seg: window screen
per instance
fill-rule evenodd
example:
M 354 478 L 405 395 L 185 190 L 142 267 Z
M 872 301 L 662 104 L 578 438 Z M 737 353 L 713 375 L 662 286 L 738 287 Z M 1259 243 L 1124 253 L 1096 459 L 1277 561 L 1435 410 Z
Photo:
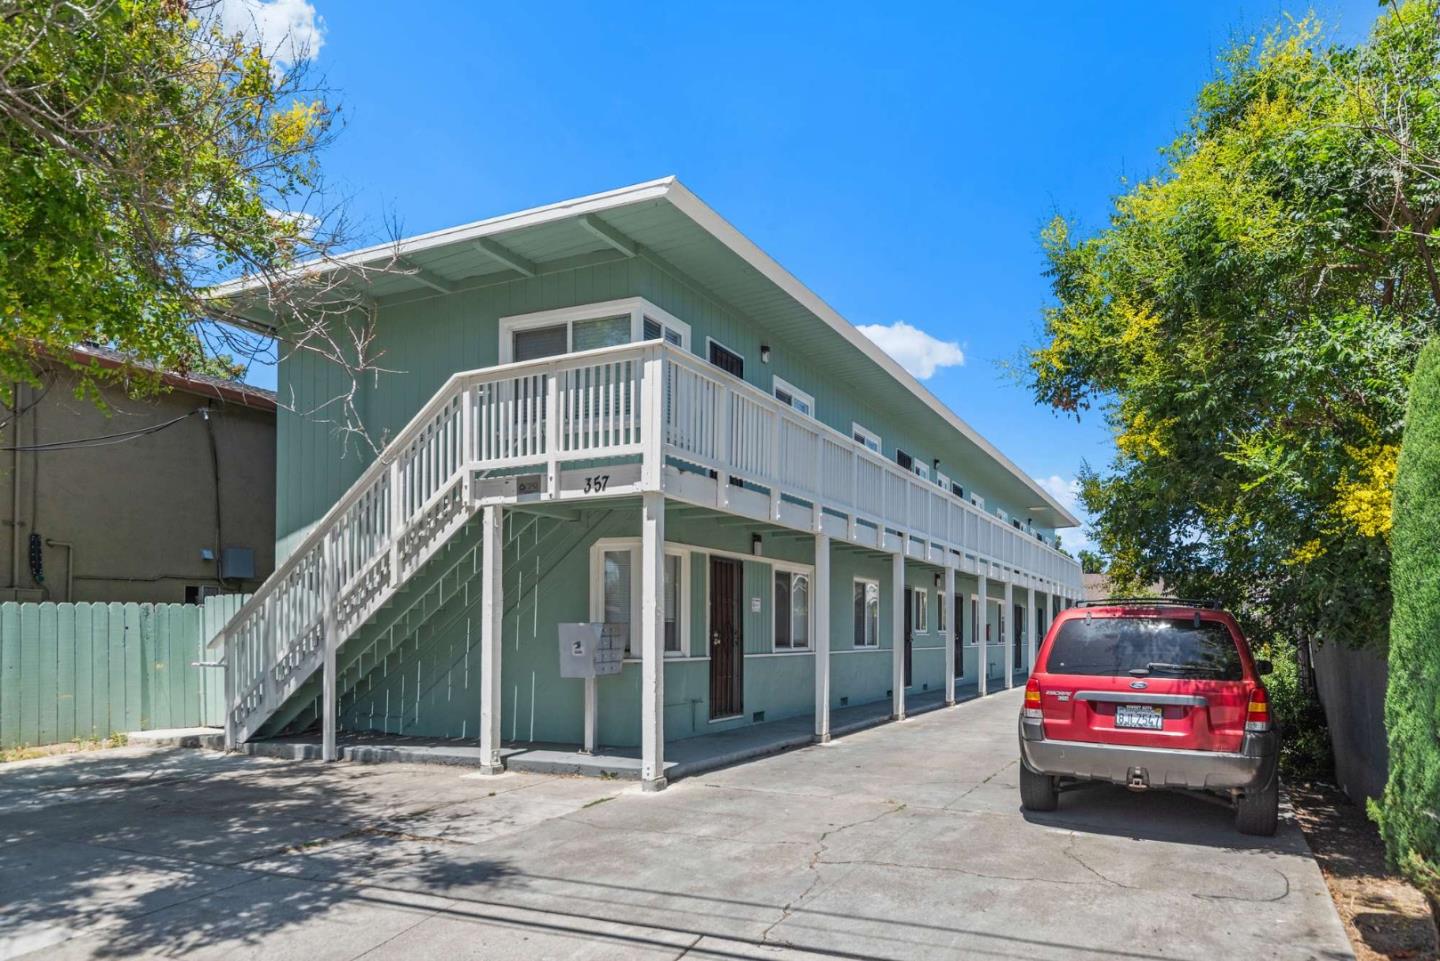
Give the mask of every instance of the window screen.
M 680 555 L 666 554 L 664 560 L 664 651 L 671 653 L 681 653 L 679 622 L 681 601 L 680 595 L 681 585 L 681 559 Z
M 629 343 L 630 338 L 630 318 L 625 316 L 578 321 L 573 324 L 573 348 L 576 352 Z
M 604 621 L 608 623 L 623 624 L 627 654 L 632 648 L 632 633 L 630 629 L 632 609 L 632 556 L 630 550 L 604 551 L 603 567 L 604 605 Z
M 514 331 L 512 343 L 512 357 L 517 362 L 564 354 L 568 348 L 568 334 L 567 325 L 560 324 L 554 326 Z
M 879 585 L 873 582 L 857 581 L 854 584 L 854 645 L 858 647 L 878 646 L 879 610 Z

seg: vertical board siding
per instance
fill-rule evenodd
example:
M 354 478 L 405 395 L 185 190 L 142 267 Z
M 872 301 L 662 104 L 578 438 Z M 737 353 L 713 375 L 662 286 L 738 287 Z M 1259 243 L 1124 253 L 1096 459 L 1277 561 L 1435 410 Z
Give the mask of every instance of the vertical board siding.
M 0 603 L 0 748 L 45 745 L 139 730 L 223 724 L 223 672 L 196 663 L 218 660 L 221 652 L 207 649 L 207 643 L 246 599 L 245 594 L 208 598 L 203 606 L 175 604 L 95 603 Z

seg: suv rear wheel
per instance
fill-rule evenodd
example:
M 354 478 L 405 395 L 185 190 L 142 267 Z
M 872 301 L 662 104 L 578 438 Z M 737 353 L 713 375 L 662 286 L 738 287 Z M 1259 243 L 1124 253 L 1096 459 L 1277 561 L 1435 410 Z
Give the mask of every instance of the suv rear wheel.
M 1032 771 L 1022 760 L 1020 764 L 1020 790 L 1022 805 L 1025 809 L 1040 812 L 1054 811 L 1058 805 L 1058 792 L 1055 777 Z
M 1248 792 L 1236 801 L 1236 826 L 1239 832 L 1247 835 L 1272 836 L 1276 833 L 1278 821 L 1278 775 L 1272 774 L 1267 785 L 1257 790 Z

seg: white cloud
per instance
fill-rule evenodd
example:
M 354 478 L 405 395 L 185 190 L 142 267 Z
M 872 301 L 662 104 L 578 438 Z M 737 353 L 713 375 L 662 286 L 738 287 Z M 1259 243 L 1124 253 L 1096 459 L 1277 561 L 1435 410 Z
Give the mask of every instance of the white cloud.
M 1090 535 L 1089 526 L 1089 518 L 1079 501 L 1080 485 L 1078 479 L 1072 477 L 1068 479 L 1056 474 L 1045 477 L 1037 477 L 1033 478 L 1037 484 L 1074 515 L 1082 521 L 1082 527 L 1061 531 L 1062 545 L 1074 555 L 1083 549 L 1097 551 L 1097 547 Z
M 857 328 L 919 380 L 926 380 L 940 368 L 964 365 L 964 354 L 958 343 L 951 341 L 942 341 L 902 320 L 888 325 L 861 325 Z
M 228 33 L 239 33 L 259 44 L 262 51 L 278 65 L 287 67 L 292 64 L 314 58 L 324 44 L 325 23 L 308 0 L 219 0 L 215 12 L 223 29 Z

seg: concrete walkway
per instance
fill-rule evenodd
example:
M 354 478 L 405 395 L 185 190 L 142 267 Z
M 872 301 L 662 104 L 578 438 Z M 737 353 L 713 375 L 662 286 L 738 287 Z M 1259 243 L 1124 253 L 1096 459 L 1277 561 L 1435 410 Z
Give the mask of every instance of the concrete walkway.
M 813 744 L 814 718 L 806 716 L 743 726 L 666 743 L 664 768 L 669 782 Z M 600 747 L 592 756 L 581 753 L 578 745 L 505 743 L 501 752 L 507 771 L 540 774 L 560 774 L 638 780 L 642 771 L 639 747 Z M 340 760 L 368 763 L 405 763 L 480 768 L 484 758 L 476 741 L 392 735 L 342 732 L 336 740 Z M 888 699 L 831 711 L 831 736 L 839 737 L 890 722 L 893 708 Z M 244 748 L 245 752 L 260 757 L 318 760 L 322 757 L 321 739 L 317 733 L 250 742 Z M 915 716 L 944 707 L 942 692 L 935 691 L 907 697 L 907 715 Z M 173 732 L 157 732 L 169 736 L 156 740 L 162 746 L 195 746 L 193 736 L 178 744 Z M 973 688 L 958 695 L 961 701 L 978 695 Z
M 142 957 L 352 959 L 756 959 L 1079 958 L 1084 959 L 1349 958 L 1348 944 L 1302 836 L 1288 820 L 1275 840 L 1236 835 L 1227 810 L 1191 798 L 1098 788 L 1065 795 L 1055 815 L 1025 816 L 1017 806 L 1014 722 L 1021 692 L 1013 691 L 685 780 L 654 796 L 627 782 L 518 773 L 490 777 L 446 767 L 333 764 L 130 747 L 0 767 L 0 956 L 53 959 Z

